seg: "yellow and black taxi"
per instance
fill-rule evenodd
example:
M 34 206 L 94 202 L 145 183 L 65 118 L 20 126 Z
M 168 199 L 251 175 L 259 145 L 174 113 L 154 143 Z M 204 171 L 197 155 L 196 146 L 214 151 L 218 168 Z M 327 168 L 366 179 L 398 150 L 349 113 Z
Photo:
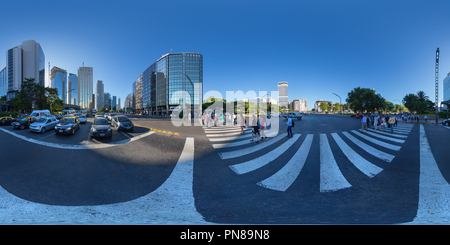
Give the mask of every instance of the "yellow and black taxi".
M 5 117 L 1 117 L 0 120 L 0 126 L 2 126 L 6 125 L 11 126 L 11 123 L 15 121 L 16 121 L 16 119 L 12 117 L 8 116 L 3 116 Z
M 72 116 L 68 117 L 66 116 L 59 121 L 59 122 L 54 128 L 56 134 L 75 134 L 75 132 L 80 126 L 80 122 L 77 116 Z
M 21 119 L 17 121 L 12 123 L 11 125 L 15 128 L 19 128 L 21 129 L 28 128 L 30 125 L 31 124 L 37 121 L 37 118 L 35 117 L 28 116 L 24 117 L 20 118 Z
M 98 112 L 95 114 L 95 118 L 100 117 L 104 117 L 104 113 L 100 112 Z

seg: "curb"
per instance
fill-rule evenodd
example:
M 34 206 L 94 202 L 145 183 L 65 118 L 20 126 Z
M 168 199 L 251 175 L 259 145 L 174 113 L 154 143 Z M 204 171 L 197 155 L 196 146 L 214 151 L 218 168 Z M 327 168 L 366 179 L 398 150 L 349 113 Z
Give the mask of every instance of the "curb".
M 136 124 L 133 124 L 136 126 L 149 129 L 153 131 L 167 134 L 174 135 L 180 135 L 180 133 L 178 133 L 167 131 L 160 130 L 144 126 Z

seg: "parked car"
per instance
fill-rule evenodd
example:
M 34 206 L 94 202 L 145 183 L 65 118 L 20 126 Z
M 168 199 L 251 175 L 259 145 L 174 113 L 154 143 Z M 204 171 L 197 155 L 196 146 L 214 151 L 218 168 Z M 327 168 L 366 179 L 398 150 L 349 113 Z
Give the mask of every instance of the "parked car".
M 445 126 L 450 126 L 450 120 L 448 119 L 447 119 L 442 122 Z
M 43 133 L 50 129 L 53 129 L 58 122 L 58 121 L 54 116 L 51 116 L 47 117 L 43 117 L 39 119 L 35 122 L 30 125 L 29 128 L 30 131 L 39 132 Z
M 112 126 L 117 128 L 117 130 L 128 130 L 133 131 L 134 129 L 134 125 L 132 121 L 127 117 L 123 115 L 117 115 L 112 118 L 111 123 Z
M 91 125 L 90 134 L 91 137 L 112 137 L 113 132 L 108 122 L 105 118 L 101 117 L 97 117 Z
M 363 114 L 358 114 L 354 117 L 357 119 L 359 119 L 363 117 Z
M 86 123 L 87 121 L 86 115 L 82 115 L 78 116 L 78 118 L 81 124 L 82 123 Z
M 288 115 L 291 119 L 298 118 L 296 119 L 300 120 L 302 119 L 302 115 L 299 113 L 291 112 L 286 114 L 285 115 L 284 113 L 283 118 L 287 118 Z
M 11 125 L 15 128 L 19 128 L 21 129 L 28 128 L 30 125 L 31 124 L 37 121 L 37 119 L 36 117 L 26 116 L 17 121 L 12 123 Z
M 0 126 L 8 125 L 10 126 L 12 122 L 16 121 L 15 120 L 14 118 L 7 116 L 3 117 L 1 117 L 0 120 Z
M 56 134 L 75 134 L 76 130 L 79 129 L 80 123 L 78 117 L 74 116 L 70 117 L 65 117 L 59 121 L 59 122 L 54 128 Z

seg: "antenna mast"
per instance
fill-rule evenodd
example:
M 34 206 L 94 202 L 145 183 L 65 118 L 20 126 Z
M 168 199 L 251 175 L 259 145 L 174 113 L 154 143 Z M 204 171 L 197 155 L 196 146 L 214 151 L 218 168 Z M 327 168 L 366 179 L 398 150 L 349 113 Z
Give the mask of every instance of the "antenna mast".
M 437 48 L 436 53 L 435 73 L 435 111 L 435 122 L 438 123 L 438 82 L 439 64 L 439 48 Z

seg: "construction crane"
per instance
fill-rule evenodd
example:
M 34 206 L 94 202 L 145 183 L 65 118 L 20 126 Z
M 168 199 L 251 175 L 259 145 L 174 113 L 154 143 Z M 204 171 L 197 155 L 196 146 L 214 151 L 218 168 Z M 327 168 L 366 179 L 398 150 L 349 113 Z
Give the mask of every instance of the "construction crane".
M 439 48 L 437 48 L 436 53 L 435 71 L 435 111 L 435 122 L 438 123 L 438 82 L 439 64 Z

